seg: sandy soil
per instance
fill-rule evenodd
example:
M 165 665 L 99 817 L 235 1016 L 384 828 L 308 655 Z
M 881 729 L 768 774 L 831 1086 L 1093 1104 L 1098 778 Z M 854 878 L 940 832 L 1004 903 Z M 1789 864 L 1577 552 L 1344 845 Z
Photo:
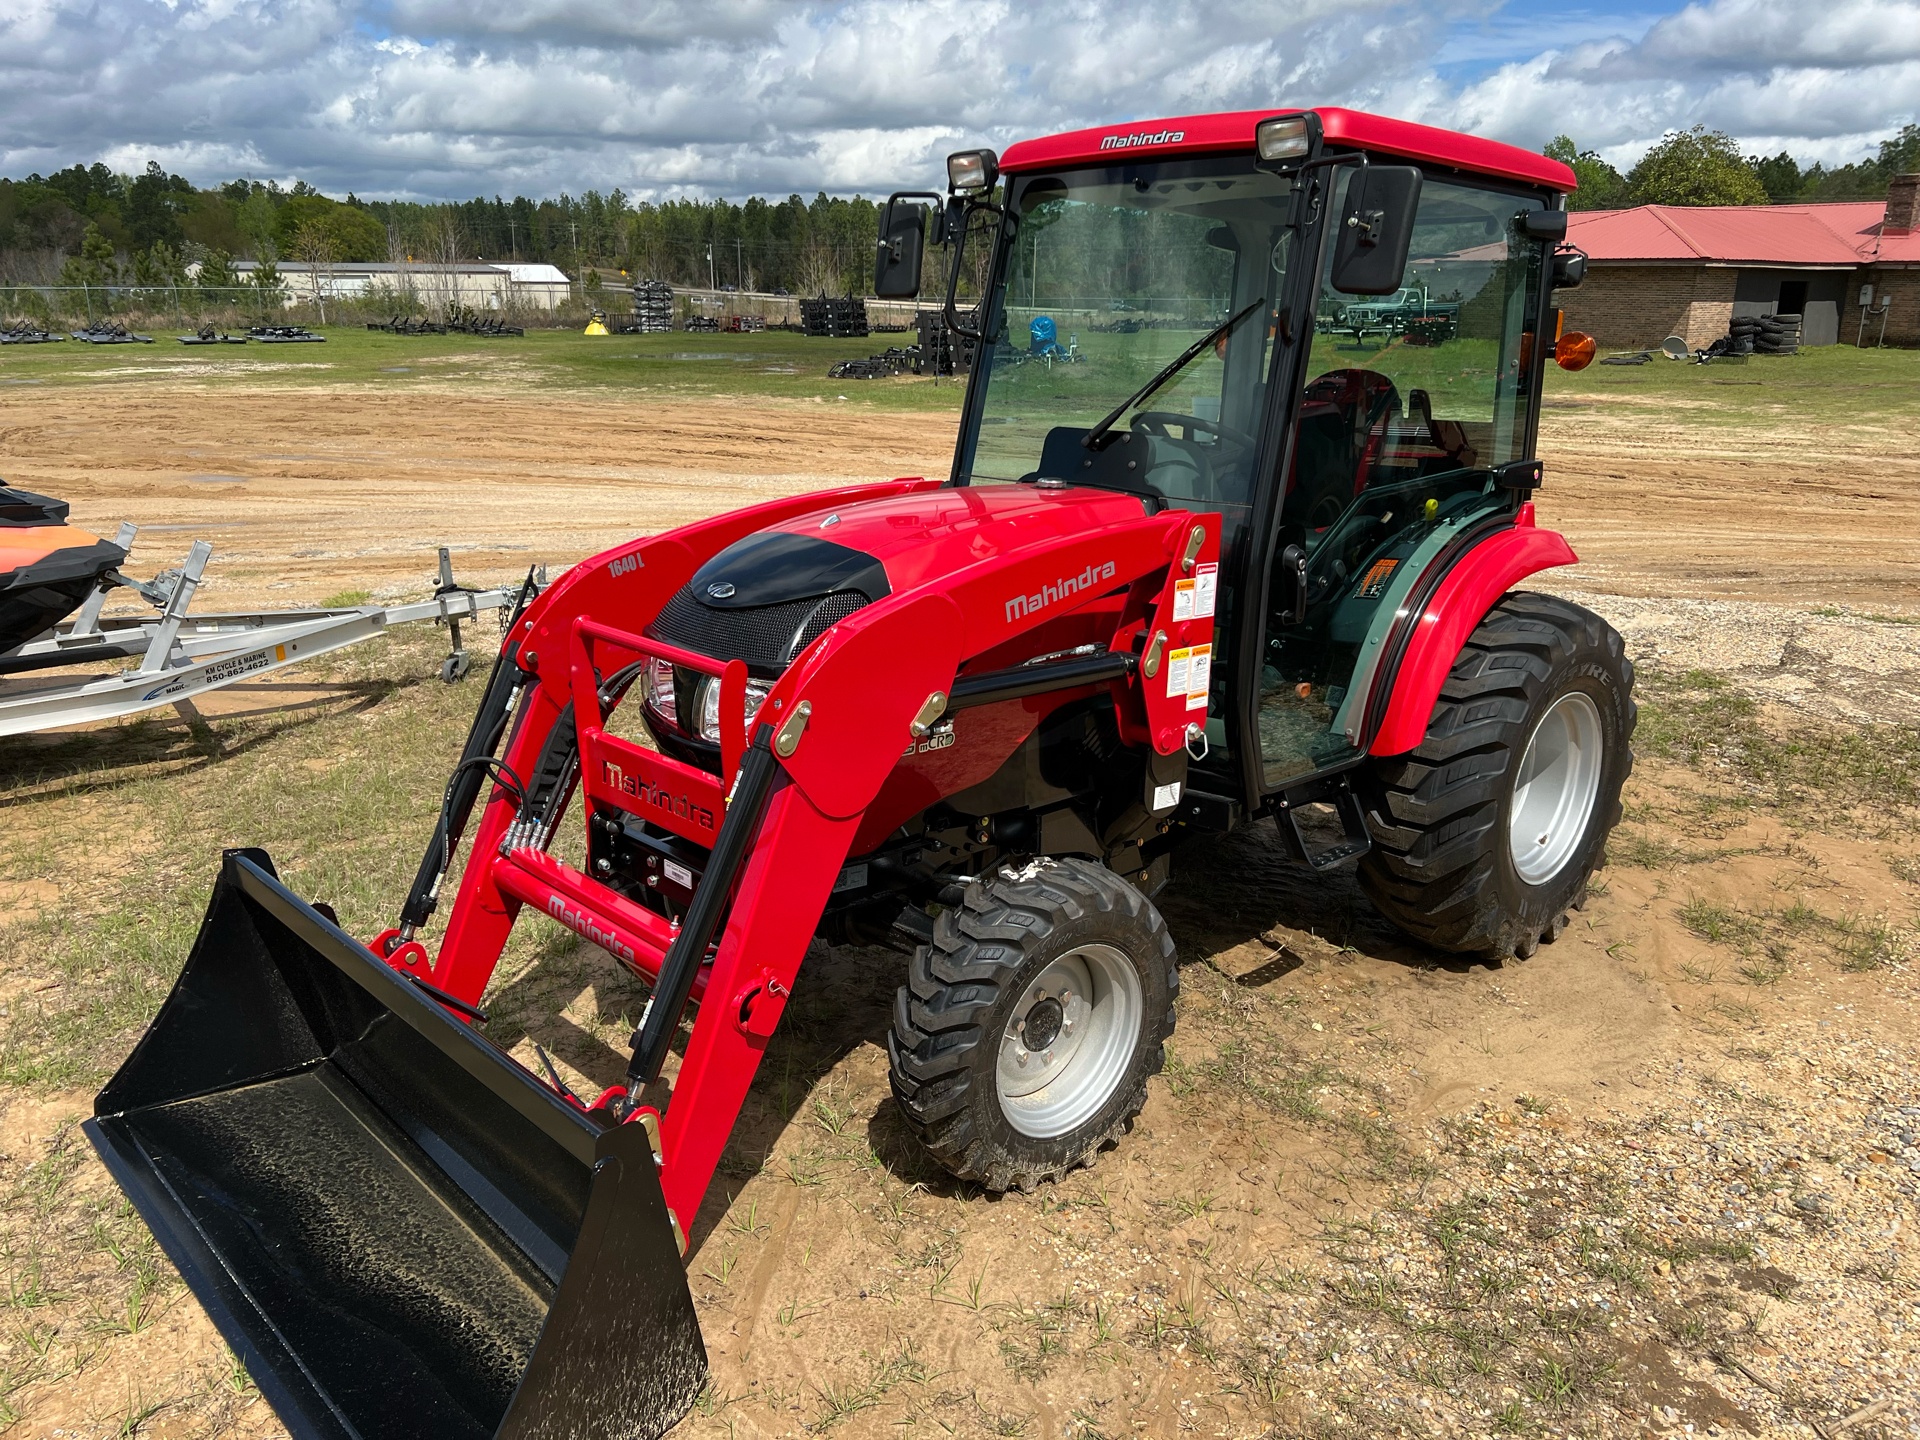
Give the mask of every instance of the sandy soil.
M 323 598 L 348 588 L 410 594 L 432 573 L 434 546 L 450 545 L 461 577 L 494 582 L 516 577 L 532 562 L 559 568 L 634 535 L 662 530 L 717 511 L 848 480 L 946 472 L 954 425 L 947 414 L 874 415 L 851 407 L 677 402 L 626 406 L 453 391 L 413 392 L 403 398 L 314 389 L 267 391 L 104 388 L 0 393 L 0 474 L 7 482 L 70 500 L 75 521 L 111 537 L 122 520 L 142 526 L 132 568 L 142 574 L 177 562 L 190 539 L 208 539 L 216 548 L 203 594 L 205 607 Z
M 102 386 L 0 391 L 0 477 L 71 501 L 77 521 L 110 534 L 123 519 L 144 527 L 135 567 L 173 564 L 189 537 L 215 543 L 207 603 L 252 603 L 283 594 L 314 600 L 347 588 L 400 589 L 423 582 L 435 544 L 450 544 L 466 572 L 499 580 L 537 560 L 557 567 L 627 537 L 756 500 L 847 479 L 946 472 L 954 425 L 950 413 L 875 413 L 855 405 L 581 400 L 447 389 L 378 394 L 357 390 Z M 1899 436 L 1832 441 L 1816 428 L 1779 422 L 1761 429 L 1701 426 L 1682 413 L 1660 422 L 1584 400 L 1550 402 L 1541 437 L 1550 477 L 1538 500 L 1542 521 L 1564 528 L 1584 561 L 1571 583 L 1602 593 L 1856 606 L 1920 612 L 1920 546 L 1889 541 L 1920 533 L 1920 459 Z
M 990 1199 L 946 1180 L 912 1149 L 887 1096 L 884 1037 L 899 960 L 878 952 L 825 951 L 810 961 L 696 1230 L 689 1270 L 714 1364 L 714 1387 L 684 1433 L 705 1436 L 1159 1435 L 1832 1434 L 1915 1434 L 1920 1278 L 1908 1246 L 1920 1187 L 1913 972 L 1920 861 L 1907 830 L 1880 817 L 1821 825 L 1674 766 L 1643 765 L 1628 795 L 1631 848 L 1560 943 L 1502 971 L 1435 961 L 1383 926 L 1347 875 L 1317 881 L 1288 866 L 1266 826 L 1199 847 L 1163 903 L 1183 956 L 1180 1032 L 1135 1133 L 1097 1165 L 1035 1195 Z M 797 405 L 609 405 L 448 392 L 377 403 L 358 393 L 61 390 L 0 395 L 0 475 L 71 500 L 83 524 L 148 526 L 134 569 L 157 569 L 192 535 L 217 544 L 209 605 L 418 588 L 444 542 L 471 579 L 495 580 L 716 509 L 836 480 L 942 470 L 952 420 Z M 1642 662 L 1717 671 L 1771 703 L 1822 718 L 1911 719 L 1920 707 L 1920 631 L 1868 616 L 1920 612 L 1920 549 L 1887 544 L 1920 522 L 1920 469 L 1907 451 L 1820 456 L 1790 435 L 1718 450 L 1712 434 L 1618 420 L 1594 407 L 1550 415 L 1542 519 L 1567 529 L 1585 563 L 1560 582 L 1614 611 Z M 0 1429 L 25 1437 L 280 1434 L 185 1291 L 157 1283 L 137 1326 L 59 1308 L 9 1265 L 12 1324 Z M 514 985 L 553 1017 L 528 1026 L 583 1081 L 618 1073 L 617 1018 L 633 997 L 596 952 L 551 950 Z M 14 1090 L 0 1119 L 13 1225 L 64 1183 L 108 1213 L 109 1183 L 71 1126 L 90 1097 Z M 32 1369 L 60 1326 L 87 1337 L 73 1374 Z M 18 880 L 0 902 L 42 916 L 58 893 Z M 83 1263 L 111 1277 L 154 1264 L 149 1248 L 121 1265 L 97 1248 Z

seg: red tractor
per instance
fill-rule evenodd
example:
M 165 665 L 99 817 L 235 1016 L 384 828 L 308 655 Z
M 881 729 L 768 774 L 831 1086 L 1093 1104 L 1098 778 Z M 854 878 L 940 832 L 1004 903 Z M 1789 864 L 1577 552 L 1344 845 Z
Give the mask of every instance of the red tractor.
M 888 1046 L 897 1105 L 938 1162 L 987 1190 L 1034 1187 L 1089 1161 L 1129 1127 L 1175 1023 L 1176 949 L 1154 904 L 1186 835 L 1271 820 L 1306 867 L 1353 861 L 1379 910 L 1427 945 L 1502 961 L 1555 938 L 1587 894 L 1630 764 L 1632 672 L 1613 629 L 1575 604 L 1513 587 L 1574 554 L 1533 515 L 1540 384 L 1559 337 L 1553 289 L 1577 280 L 1582 257 L 1565 248 L 1567 167 L 1506 145 L 1339 109 L 1213 115 L 1075 133 L 951 157 L 947 195 L 896 195 L 883 212 L 875 288 L 916 295 L 926 252 L 947 255 L 945 322 L 974 353 L 952 473 L 791 497 L 629 543 L 576 566 L 515 615 L 398 925 L 364 945 L 280 883 L 263 852 L 231 850 L 174 994 L 98 1102 L 92 1139 L 296 1437 L 652 1436 L 687 1410 L 707 1368 L 682 1265 L 692 1223 L 814 937 L 906 952 Z M 623 1080 L 590 1099 L 520 1065 L 485 1037 L 485 992 L 512 927 L 530 912 L 567 928 L 652 985 Z M 1414 287 L 1454 308 L 1452 333 L 1420 345 L 1321 333 L 1314 318 L 1342 298 Z M 1016 344 L 1043 315 L 1078 338 L 1083 363 L 1046 365 Z M 427 929 L 450 874 L 458 883 L 436 946 Z M 1330 806 L 1340 828 L 1299 823 L 1310 806 Z

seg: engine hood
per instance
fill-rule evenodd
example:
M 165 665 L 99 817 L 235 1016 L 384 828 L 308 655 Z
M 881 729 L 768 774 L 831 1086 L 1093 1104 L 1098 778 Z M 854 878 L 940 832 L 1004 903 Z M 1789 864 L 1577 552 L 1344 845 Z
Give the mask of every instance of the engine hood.
M 824 509 L 793 518 L 760 534 L 830 539 L 836 547 L 860 553 L 880 565 L 890 593 L 910 589 L 1011 550 L 1049 539 L 1078 536 L 1142 516 L 1145 507 L 1141 498 L 1112 491 L 1077 487 L 1044 488 L 1029 484 L 994 484 L 948 488 Z
M 756 675 L 775 676 L 826 628 L 878 599 L 940 579 L 998 554 L 1045 540 L 1083 535 L 1142 515 L 1140 497 L 1086 488 L 997 484 L 979 487 L 953 487 L 819 509 L 742 538 L 709 559 L 648 627 L 651 635 L 716 658 L 744 660 Z
M 891 593 L 885 568 L 876 557 L 814 534 L 772 530 L 752 534 L 725 548 L 699 568 L 688 585 L 693 597 L 703 605 L 719 610 L 740 610 L 784 603 L 845 591 L 857 591 L 869 603 Z

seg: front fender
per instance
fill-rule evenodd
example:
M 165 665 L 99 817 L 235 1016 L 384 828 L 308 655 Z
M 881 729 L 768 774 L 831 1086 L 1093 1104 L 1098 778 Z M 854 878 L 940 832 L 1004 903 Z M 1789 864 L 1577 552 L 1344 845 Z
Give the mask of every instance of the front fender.
M 1392 681 L 1393 690 L 1386 714 L 1368 749 L 1372 755 L 1400 755 L 1421 745 L 1440 692 L 1464 643 L 1500 598 L 1520 580 L 1547 569 L 1577 563 L 1577 556 L 1560 533 L 1534 528 L 1532 504 L 1523 505 L 1514 527 L 1494 534 L 1462 555 L 1429 598 Z

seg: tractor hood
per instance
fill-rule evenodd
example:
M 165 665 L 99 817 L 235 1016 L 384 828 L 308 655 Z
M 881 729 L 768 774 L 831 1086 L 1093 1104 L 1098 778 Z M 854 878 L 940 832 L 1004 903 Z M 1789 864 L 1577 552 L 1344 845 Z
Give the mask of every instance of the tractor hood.
M 651 635 L 719 659 L 742 659 L 756 675 L 775 676 L 826 628 L 872 602 L 941 578 L 1006 551 L 1049 539 L 1086 534 L 1142 515 L 1143 500 L 1136 496 L 1089 488 L 994 484 L 989 486 L 951 487 L 813 511 L 741 539 L 708 560 L 648 627 Z
M 796 557 L 808 543 L 823 562 L 828 553 L 858 556 L 879 573 L 820 567 L 821 578 L 847 576 L 805 593 L 820 594 L 840 585 L 862 591 L 870 600 L 918 586 L 1013 549 L 1044 540 L 1087 533 L 1141 516 L 1144 502 L 1137 496 L 1084 487 L 995 484 L 942 489 L 837 507 L 800 516 L 735 544 L 709 564 L 708 569 L 760 545 Z M 788 572 L 790 583 L 800 584 L 798 567 Z

